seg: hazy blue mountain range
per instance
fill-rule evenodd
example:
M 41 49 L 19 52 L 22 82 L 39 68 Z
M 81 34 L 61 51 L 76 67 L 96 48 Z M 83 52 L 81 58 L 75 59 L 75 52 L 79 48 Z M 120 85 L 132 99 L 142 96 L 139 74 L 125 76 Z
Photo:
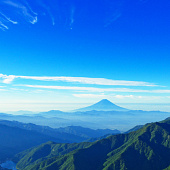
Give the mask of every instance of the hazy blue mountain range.
M 121 132 L 115 129 L 116 130 L 105 129 L 101 129 L 93 130 L 95 129 L 86 128 L 79 126 L 72 126 L 60 128 L 51 128 L 47 126 L 42 126 L 29 123 L 28 124 L 15 121 L 0 120 L 0 124 L 12 127 L 16 127 L 27 130 L 31 131 L 35 131 L 42 134 L 50 136 L 56 138 L 61 140 L 59 141 L 69 142 L 67 143 L 81 142 L 89 139 L 92 138 L 100 137 L 106 135 L 113 134 L 117 134 L 121 133 Z
M 0 115 L 0 119 L 5 120 L 13 121 L 17 121 L 25 123 L 33 123 L 38 125 L 49 126 L 53 128 L 64 127 L 72 125 L 81 126 L 79 125 L 93 127 L 93 123 L 84 121 L 82 120 L 74 119 L 67 119 L 65 118 L 67 113 L 66 114 L 62 114 L 62 116 L 59 115 L 60 117 L 55 116 L 49 117 L 42 116 L 38 114 L 32 115 L 17 115 L 1 113 Z
M 102 129 L 118 129 L 122 131 L 126 131 L 132 128 L 137 125 L 140 125 L 145 124 L 149 122 L 154 122 L 159 121 L 166 118 L 170 116 L 169 112 L 152 111 L 132 110 L 128 110 L 124 111 L 113 111 L 115 110 L 107 111 L 102 111 L 97 110 L 85 111 L 67 112 L 63 112 L 58 110 L 53 110 L 46 112 L 37 113 L 37 114 L 24 115 L 0 114 L 0 119 L 13 121 L 13 120 L 25 123 L 31 123 L 39 125 L 48 126 L 52 127 L 53 128 L 57 128 L 71 126 L 80 126 L 93 129 L 98 129 L 99 127 Z M 107 103 L 106 105 L 110 107 L 110 106 L 117 107 L 112 103 L 107 100 L 103 100 L 98 103 L 94 105 L 91 106 L 94 110 L 94 106 L 98 105 L 96 106 L 103 108 L 103 103 Z
M 106 135 L 113 134 L 117 134 L 121 132 L 117 130 L 101 129 L 95 130 L 87 128 L 79 127 L 73 127 L 75 126 L 70 127 L 55 129 L 51 128 L 47 126 L 41 126 L 29 123 L 29 124 L 19 122 L 15 121 L 0 120 L 0 140 L 0 153 L 0 161 L 5 159 L 10 158 L 15 154 L 29 148 L 40 144 L 49 141 L 53 141 L 59 143 L 69 143 L 82 142 L 88 140 L 92 138 L 97 138 Z
M 24 115 L 27 116 L 36 114 L 37 112 L 28 111 L 26 110 L 21 110 L 17 111 L 12 112 L 14 111 L 8 112 L 10 114 L 20 115 Z
M 49 136 L 32 130 L 33 131 L 23 129 L 16 127 L 12 127 L 0 124 L 0 160 L 10 158 L 16 154 L 17 153 L 29 148 L 51 140 L 54 141 L 61 143 L 62 142 L 66 142 L 66 141 Z
M 89 139 L 90 138 L 94 138 L 99 137 L 110 134 L 120 134 L 120 131 L 116 129 L 115 130 L 105 129 L 100 129 L 94 130 L 89 128 L 85 128 L 80 126 L 67 126 L 69 127 L 62 128 L 58 128 L 57 130 L 62 133 L 65 132 L 63 133 L 67 133 L 79 136 L 85 138 Z
M 108 100 L 106 99 L 104 99 L 102 100 L 97 103 L 87 107 L 78 109 L 74 111 L 82 111 L 82 112 L 95 110 L 98 111 L 127 111 L 129 110 L 118 106 L 114 104 Z
M 57 115 L 61 115 L 65 114 L 65 112 L 58 110 L 51 110 L 47 112 L 41 112 L 35 115 L 39 116 L 48 117 L 46 118 L 56 117 Z
M 44 135 L 47 135 L 51 137 L 56 138 L 56 142 L 57 142 L 57 138 L 59 143 L 64 143 L 68 142 L 66 143 L 80 142 L 84 141 L 92 137 L 82 137 L 77 135 L 71 134 L 65 132 L 61 132 L 57 129 L 51 128 L 47 126 L 43 126 L 37 125 L 30 123 L 28 123 L 28 124 L 15 121 L 12 121 L 0 120 L 0 124 L 12 127 L 17 127 L 21 129 L 27 130 L 31 132 L 33 131 L 34 133 L 34 131 Z
M 18 162 L 17 167 L 18 169 L 27 170 L 47 170 L 62 169 L 69 170 L 67 169 L 90 170 L 119 170 L 158 170 L 168 169 L 170 166 L 170 118 L 161 122 L 151 123 L 144 126 L 140 129 L 136 131 L 127 134 L 123 134 L 110 136 L 104 139 L 91 143 L 68 144 L 66 145 L 57 144 L 53 142 L 49 142 L 29 150 L 27 150 L 17 155 L 14 160 Z

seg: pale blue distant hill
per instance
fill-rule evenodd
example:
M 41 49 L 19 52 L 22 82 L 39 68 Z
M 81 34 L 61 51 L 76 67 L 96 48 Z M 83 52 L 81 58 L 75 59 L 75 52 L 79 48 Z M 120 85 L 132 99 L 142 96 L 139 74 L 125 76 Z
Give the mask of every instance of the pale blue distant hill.
M 129 111 L 128 109 L 118 106 L 106 99 L 104 99 L 102 100 L 97 103 L 87 107 L 81 108 L 74 111 L 80 111 L 82 112 L 95 110 L 98 111 Z

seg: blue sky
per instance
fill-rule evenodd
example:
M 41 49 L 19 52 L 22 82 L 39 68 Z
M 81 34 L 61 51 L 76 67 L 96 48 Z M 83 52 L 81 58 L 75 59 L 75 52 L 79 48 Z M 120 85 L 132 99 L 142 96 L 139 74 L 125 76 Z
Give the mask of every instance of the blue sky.
M 167 0 L 158 1 L 160 0 L 96 0 L 92 1 L 68 0 L 64 1 L 58 0 L 50 0 L 47 2 L 44 0 L 2 0 L 0 3 L 0 104 L 6 104 L 2 111 L 10 103 L 15 103 L 15 108 L 12 106 L 6 110 L 16 110 L 25 109 L 19 107 L 21 103 L 30 103 L 30 110 L 34 110 L 34 105 L 31 103 L 91 103 L 96 102 L 103 98 L 107 98 L 116 103 L 169 103 L 170 97 L 170 69 L 169 65 L 170 61 L 170 25 L 169 21 L 170 15 L 170 2 Z

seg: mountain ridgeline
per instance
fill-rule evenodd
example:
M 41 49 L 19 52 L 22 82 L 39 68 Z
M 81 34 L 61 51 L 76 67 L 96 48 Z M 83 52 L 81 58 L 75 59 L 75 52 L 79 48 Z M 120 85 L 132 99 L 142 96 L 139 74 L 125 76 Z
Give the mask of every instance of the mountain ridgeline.
M 4 140 L 0 140 L 0 162 L 4 160 L 8 159 L 12 157 L 19 152 L 41 144 L 46 142 L 51 141 L 58 143 L 71 143 L 87 141 L 87 140 L 94 141 L 98 139 L 99 137 L 101 138 L 106 135 L 107 136 L 110 134 L 118 134 L 121 132 L 117 130 L 104 129 L 100 129 L 94 130 L 95 129 L 86 128 L 78 126 L 72 126 L 61 128 L 56 129 L 48 127 L 49 126 L 40 126 L 30 123 L 28 124 L 15 121 L 0 120 L 0 139 Z
M 31 131 L 23 129 L 16 127 L 7 126 L 2 124 L 0 124 L 0 161 L 13 157 L 17 153 L 34 146 L 39 145 L 50 140 L 55 141 L 57 142 L 57 139 L 48 135 L 42 134 L 35 131 Z M 58 142 L 63 142 L 65 141 L 63 140 L 58 139 Z
M 68 127 L 75 126 L 80 126 L 92 129 L 98 129 L 100 126 L 100 129 L 118 129 L 122 131 L 127 131 L 127 130 L 132 128 L 137 125 L 143 125 L 149 122 L 154 122 L 159 121 L 166 118 L 170 116 L 170 113 L 166 112 L 154 111 L 130 110 L 120 107 L 105 99 L 97 103 L 88 107 L 76 110 L 73 112 L 64 112 L 57 110 L 53 110 L 45 112 L 36 113 L 36 114 L 24 111 L 23 112 L 23 115 L 6 114 L 2 113 L 2 115 L 0 112 L 0 119 L 5 120 L 13 121 L 17 121 L 25 123 L 32 123 L 38 125 L 44 126 L 48 126 L 52 128 Z M 18 112 L 21 114 L 22 112 L 22 111 Z M 31 114 L 26 114 L 29 113 Z
M 53 142 L 49 142 L 25 151 L 17 155 L 14 160 L 17 162 L 17 168 L 20 170 L 85 170 L 164 170 L 170 168 L 170 119 L 165 120 L 165 121 L 147 124 L 141 128 L 136 131 L 126 134 L 121 134 L 110 136 L 106 138 L 92 143 L 88 142 L 81 143 L 75 144 L 57 144 Z
M 4 140 L 0 140 L 0 162 L 11 159 L 16 153 L 14 160 L 19 170 L 68 170 L 117 170 L 137 170 L 162 170 L 170 168 L 170 118 L 160 122 L 158 121 L 170 116 L 168 112 L 151 111 L 131 110 L 125 109 L 118 106 L 105 99 L 91 106 L 84 108 L 84 111 L 68 112 L 64 112 L 57 110 L 28 115 L 20 115 L 0 114 L 0 137 Z M 124 129 L 125 133 L 121 134 L 117 129 Z M 153 121 L 158 123 L 144 124 Z M 102 129 L 97 129 L 99 127 Z
M 119 106 L 118 106 L 106 99 L 104 99 L 100 101 L 99 102 L 87 107 L 78 109 L 74 111 L 82 111 L 82 112 L 86 111 L 90 111 L 94 110 L 99 111 L 128 111 L 128 109 L 123 108 Z

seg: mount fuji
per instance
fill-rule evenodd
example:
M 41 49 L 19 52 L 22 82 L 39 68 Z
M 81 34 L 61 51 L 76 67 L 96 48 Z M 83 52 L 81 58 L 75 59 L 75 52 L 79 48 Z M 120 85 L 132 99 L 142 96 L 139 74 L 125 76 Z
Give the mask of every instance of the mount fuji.
M 106 99 L 104 99 L 90 106 L 82 108 L 75 110 L 76 111 L 80 111 L 82 112 L 95 110 L 98 111 L 128 111 L 128 109 L 118 106 Z

